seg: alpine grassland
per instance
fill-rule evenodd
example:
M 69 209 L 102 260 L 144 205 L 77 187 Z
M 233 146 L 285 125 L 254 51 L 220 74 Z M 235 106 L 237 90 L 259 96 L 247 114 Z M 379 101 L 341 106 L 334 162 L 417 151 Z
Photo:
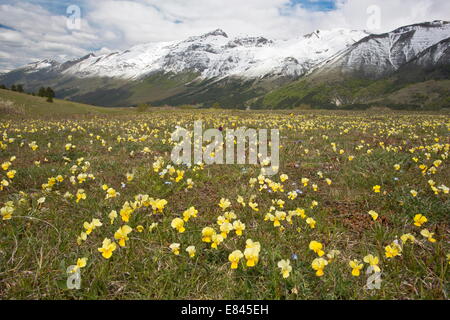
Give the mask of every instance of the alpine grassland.
M 120 109 L 99 108 L 56 99 L 51 105 L 42 98 L 2 90 L 0 108 L 0 299 L 448 299 L 450 255 L 449 185 L 450 117 L 445 111 L 394 111 L 386 109 L 371 109 L 363 111 L 327 110 L 239 110 L 155 107 Z M 170 135 L 177 126 L 191 130 L 195 120 L 202 120 L 205 128 L 235 129 L 240 127 L 280 129 L 280 166 L 277 175 L 263 176 L 259 165 L 193 163 L 189 166 L 171 163 L 171 152 L 175 144 Z

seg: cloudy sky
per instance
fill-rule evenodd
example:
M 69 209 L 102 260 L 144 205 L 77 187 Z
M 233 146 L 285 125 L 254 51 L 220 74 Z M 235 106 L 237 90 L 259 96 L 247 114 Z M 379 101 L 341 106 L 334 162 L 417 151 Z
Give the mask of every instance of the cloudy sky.
M 90 52 L 101 53 L 117 50 L 124 50 L 134 45 L 146 42 L 180 40 L 192 35 L 197 35 L 220 28 L 231 36 L 244 35 L 262 35 L 273 38 L 286 38 L 300 36 L 316 29 L 345 28 L 369 30 L 374 33 L 382 33 L 408 24 L 434 20 L 450 20 L 450 1 L 446 0 L 134 0 L 0 0 L 0 71 L 7 71 L 31 62 L 49 58 L 59 60 L 64 60 L 80 57 Z

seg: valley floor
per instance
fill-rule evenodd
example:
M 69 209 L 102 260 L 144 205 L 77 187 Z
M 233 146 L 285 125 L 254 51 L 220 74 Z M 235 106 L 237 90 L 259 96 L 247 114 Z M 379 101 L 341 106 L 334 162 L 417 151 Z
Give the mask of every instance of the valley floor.
M 24 112 L 19 116 L 4 116 L 0 122 L 2 137 L 0 144 L 0 299 L 448 299 L 450 255 L 449 238 L 449 180 L 450 118 L 448 114 L 400 113 L 379 111 L 357 112 L 298 111 L 260 112 L 243 111 L 154 109 L 154 111 L 110 114 L 98 113 L 87 116 L 68 114 L 37 116 Z M 281 144 L 279 174 L 268 177 L 260 176 L 260 168 L 252 165 L 210 165 L 176 166 L 169 161 L 173 145 L 169 138 L 176 126 L 192 128 L 194 120 L 203 120 L 204 128 L 235 128 L 239 127 L 280 129 Z M 81 277 L 80 289 L 67 289 L 67 279 L 77 274 Z M 378 290 L 370 269 L 381 271 L 381 282 Z M 244 254 L 234 253 L 235 269 L 228 255 L 238 249 Z M 77 265 L 75 273 L 67 273 L 67 267 Z

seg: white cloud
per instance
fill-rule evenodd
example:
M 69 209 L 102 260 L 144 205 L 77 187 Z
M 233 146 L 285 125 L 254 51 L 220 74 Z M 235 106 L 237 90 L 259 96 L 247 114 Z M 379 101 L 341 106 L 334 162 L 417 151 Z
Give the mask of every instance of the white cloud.
M 130 1 L 96 0 L 73 0 L 82 7 L 82 20 L 81 31 L 72 31 L 67 29 L 67 19 L 65 15 L 57 15 L 46 9 L 47 5 L 41 6 L 25 1 L 17 1 L 13 4 L 0 5 L 0 23 L 15 30 L 0 28 L 0 70 L 11 69 L 38 59 L 63 57 L 74 58 L 84 55 L 93 50 L 108 52 L 112 50 L 122 50 L 143 42 L 180 40 L 192 35 L 201 34 L 220 27 L 231 36 L 242 35 L 262 35 L 273 38 L 285 38 L 299 36 L 317 29 L 327 29 L 341 27 L 356 29 L 367 29 L 367 8 L 372 5 L 377 5 L 380 9 L 380 28 L 372 31 L 377 33 L 386 32 L 402 25 L 438 19 L 446 20 L 450 11 L 450 2 L 446 0 L 336 0 L 336 10 L 320 12 L 307 10 L 298 5 L 289 5 L 290 0 L 144 0 Z

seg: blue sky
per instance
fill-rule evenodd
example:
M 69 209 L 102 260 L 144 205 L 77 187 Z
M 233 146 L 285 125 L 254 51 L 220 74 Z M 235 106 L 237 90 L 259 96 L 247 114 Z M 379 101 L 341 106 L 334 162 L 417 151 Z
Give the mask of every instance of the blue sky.
M 74 4 L 82 6 L 83 5 L 83 1 L 73 0 L 28 0 L 30 1 L 25 1 L 33 4 L 41 6 L 45 8 L 50 12 L 54 14 L 63 15 L 64 15 L 68 6 Z M 10 2 L 16 2 L 18 1 L 8 1 Z
M 66 10 L 67 6 L 74 4 L 78 5 L 83 8 L 84 1 L 80 0 L 29 0 L 28 2 L 42 6 L 46 8 L 51 12 L 57 14 L 64 14 Z M 336 9 L 336 1 L 332 0 L 290 0 L 290 5 L 292 6 L 299 5 L 306 9 L 314 11 L 327 11 Z M 1 2 L 18 2 L 13 0 L 10 1 L 6 0 Z
M 0 0 L 0 73 L 34 61 L 45 59 L 65 60 L 80 57 L 91 52 L 98 54 L 127 49 L 135 45 L 150 42 L 181 40 L 194 35 L 199 35 L 220 28 L 230 36 L 263 36 L 275 39 L 282 39 L 299 37 L 317 29 L 347 28 L 352 29 L 367 29 L 368 8 L 374 5 L 380 9 L 380 27 L 375 30 L 368 30 L 374 33 L 386 32 L 403 25 L 437 19 L 450 20 L 450 1 L 446 0 L 119 0 Z M 78 5 L 81 9 L 81 27 L 78 29 L 68 28 L 67 8 L 70 5 Z
M 326 11 L 335 10 L 337 9 L 335 1 L 331 0 L 291 0 L 291 4 L 294 5 L 299 5 L 306 9 L 314 11 Z

